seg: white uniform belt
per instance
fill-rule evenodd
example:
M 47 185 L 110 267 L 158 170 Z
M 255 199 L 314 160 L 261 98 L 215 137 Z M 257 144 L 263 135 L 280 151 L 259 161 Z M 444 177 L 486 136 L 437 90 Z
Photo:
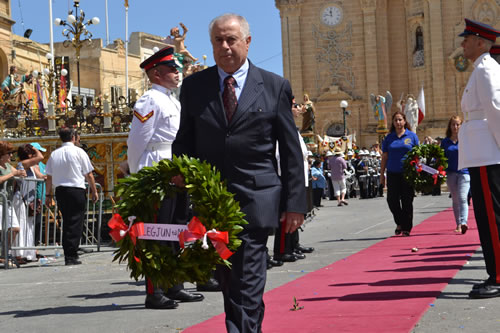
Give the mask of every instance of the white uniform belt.
M 171 152 L 172 143 L 170 142 L 151 142 L 147 144 L 146 149 L 146 150 L 151 151 L 160 151 Z
M 477 111 L 468 112 L 464 112 L 464 119 L 467 123 L 467 121 L 476 120 L 482 120 L 487 118 L 486 115 L 486 113 L 482 110 L 475 110 Z

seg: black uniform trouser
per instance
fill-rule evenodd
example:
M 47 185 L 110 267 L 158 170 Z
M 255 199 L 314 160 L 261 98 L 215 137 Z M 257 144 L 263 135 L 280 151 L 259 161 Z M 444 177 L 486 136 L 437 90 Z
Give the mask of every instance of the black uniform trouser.
M 224 266 L 218 265 L 216 272 L 216 276 L 222 288 L 224 300 L 225 318 L 226 329 L 228 333 L 260 333 L 262 330 L 262 323 L 264 316 L 265 305 L 263 299 L 266 280 L 267 261 L 266 263 L 267 250 L 266 246 L 269 230 L 265 228 L 244 229 L 238 236 L 241 240 L 242 244 L 228 260 L 233 264 L 231 269 Z
M 319 207 L 321 205 L 321 201 L 324 190 L 324 188 L 313 188 L 312 190 L 313 200 L 313 204 L 315 207 Z
M 86 208 L 86 190 L 81 188 L 60 186 L 57 186 L 55 192 L 57 203 L 63 218 L 63 232 L 62 245 L 64 250 L 65 260 L 78 258 L 78 250 L 83 230 L 83 226 Z
M 413 225 L 413 209 L 414 189 L 408 184 L 404 178 L 403 173 L 395 173 L 387 172 L 387 201 L 394 218 L 396 225 L 400 226 L 402 231 L 410 232 Z
M 179 224 L 183 225 L 187 224 L 189 217 L 189 211 L 188 196 L 187 192 L 182 192 L 171 198 L 167 196 L 162 202 L 157 217 L 156 223 L 169 224 Z M 154 285 L 150 279 L 146 276 L 146 294 L 153 294 L 162 295 L 165 293 L 174 293 L 184 288 L 183 284 L 177 284 L 165 291 L 160 287 Z M 174 252 L 174 253 L 180 250 L 180 246 L 178 242 L 166 241 L 161 241 L 161 244 L 165 246 L 170 246 Z
M 487 271 L 490 281 L 500 284 L 500 239 L 499 235 L 500 223 L 500 165 L 491 165 L 489 166 L 475 167 L 469 168 L 471 190 L 473 202 L 474 212 Z

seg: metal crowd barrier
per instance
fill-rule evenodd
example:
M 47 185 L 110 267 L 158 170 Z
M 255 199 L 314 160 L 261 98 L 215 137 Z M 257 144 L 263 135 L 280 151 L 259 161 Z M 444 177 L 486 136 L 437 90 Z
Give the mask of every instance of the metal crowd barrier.
M 51 202 L 45 202 L 45 181 L 40 179 L 16 177 L 17 189 L 12 196 L 12 198 L 8 198 L 6 188 L 6 181 L 4 185 L 4 190 L 0 192 L 0 202 L 2 209 L 2 257 L 4 261 L 5 268 L 9 268 L 8 255 L 25 257 L 32 260 L 36 260 L 36 250 L 49 250 L 62 251 L 62 233 L 64 222 L 57 205 L 57 200 L 50 198 Z M 96 183 L 99 199 L 95 204 L 91 199 L 90 189 L 86 183 L 87 195 L 86 211 L 80 248 L 94 248 L 100 252 L 103 193 L 101 185 Z M 8 222 L 8 209 L 12 209 L 19 221 L 20 230 L 14 242 L 9 241 Z

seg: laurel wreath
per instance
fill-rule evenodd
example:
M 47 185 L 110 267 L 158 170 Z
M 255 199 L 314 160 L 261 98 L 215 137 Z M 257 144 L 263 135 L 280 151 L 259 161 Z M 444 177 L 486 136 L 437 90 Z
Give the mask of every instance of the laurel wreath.
M 233 252 L 240 246 L 241 240 L 236 235 L 243 229 L 242 225 L 247 224 L 244 218 L 245 214 L 240 209 L 239 203 L 234 198 L 234 194 L 229 192 L 218 171 L 208 163 L 184 155 L 180 157 L 174 156 L 172 160 L 163 160 L 151 167 L 144 167 L 139 172 L 119 181 L 115 189 L 117 195 L 120 199 L 115 206 L 125 221 L 128 216 L 136 216 L 134 223 L 142 222 L 147 223 L 152 223 L 160 205 L 164 198 L 175 195 L 178 191 L 187 191 L 195 214 L 207 230 L 227 231 L 229 236 L 229 242 L 226 246 Z M 193 282 L 204 283 L 210 278 L 216 264 L 220 264 L 230 267 L 230 262 L 221 258 L 211 243 L 208 250 L 202 248 L 202 241 L 197 241 L 181 250 L 175 252 L 171 246 L 167 246 L 158 241 L 137 239 L 135 246 L 130 237 L 126 236 L 117 242 L 118 248 L 115 252 L 113 261 L 126 262 L 132 278 L 137 279 L 146 276 L 156 285 L 166 288 L 185 282 Z M 171 177 L 181 174 L 184 178 L 185 188 L 180 188 L 170 183 Z
M 447 159 L 445 156 L 444 151 L 440 146 L 433 144 L 424 144 L 413 147 L 412 150 L 407 153 L 403 166 L 405 179 L 416 191 L 426 193 L 431 192 L 434 187 L 442 184 L 445 182 L 446 178 L 444 171 L 434 177 L 429 173 L 418 169 L 417 165 L 419 162 L 437 170 L 444 170 L 448 167 Z

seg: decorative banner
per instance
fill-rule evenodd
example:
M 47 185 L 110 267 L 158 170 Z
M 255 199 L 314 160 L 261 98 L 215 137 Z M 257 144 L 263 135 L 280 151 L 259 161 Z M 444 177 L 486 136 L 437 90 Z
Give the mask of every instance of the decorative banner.
M 420 164 L 422 170 L 432 175 L 436 174 L 437 172 L 438 174 L 438 170 L 435 169 L 424 164 Z
M 187 226 L 185 225 L 170 224 L 150 223 L 144 223 L 144 234 L 138 237 L 138 238 L 142 239 L 164 241 L 175 241 L 179 242 L 179 236 L 183 231 L 187 230 Z

